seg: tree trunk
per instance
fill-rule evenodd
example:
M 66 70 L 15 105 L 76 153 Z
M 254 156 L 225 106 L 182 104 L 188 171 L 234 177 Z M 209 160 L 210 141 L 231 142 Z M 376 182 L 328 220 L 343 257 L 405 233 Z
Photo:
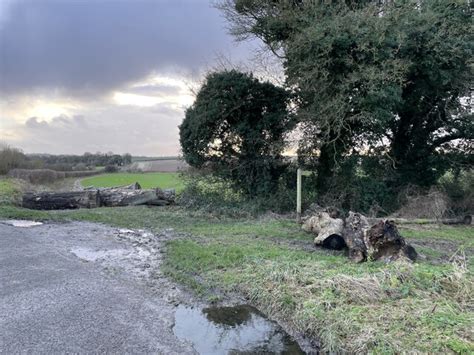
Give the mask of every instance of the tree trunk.
M 334 174 L 335 164 L 335 155 L 336 153 L 333 144 L 323 144 L 320 149 L 320 154 L 318 160 L 316 186 L 319 195 L 324 195 L 329 188 Z
M 367 256 L 368 260 L 382 260 L 386 262 L 393 261 L 401 258 L 405 258 L 414 261 L 417 256 L 415 249 L 406 243 L 404 238 L 399 234 L 398 230 L 393 222 L 388 220 L 386 221 L 381 221 L 370 228 L 366 233 L 364 240 L 367 247 Z
M 142 190 L 139 184 L 135 183 L 124 187 L 101 189 L 99 191 L 101 206 L 111 207 L 148 204 L 149 205 L 162 206 L 174 203 L 175 199 L 175 190 L 171 189 L 163 190 L 159 188 L 155 189 L 146 189 Z
M 156 188 L 155 191 L 156 195 L 155 199 L 148 202 L 147 203 L 148 205 L 161 206 L 169 205 L 174 203 L 175 201 L 175 190 L 173 189 L 165 189 L 163 190 L 159 188 Z
M 84 190 L 101 190 L 101 191 L 105 190 L 118 189 L 137 190 L 141 190 L 141 185 L 137 182 L 134 183 L 129 185 L 112 187 L 104 188 L 99 188 L 92 186 L 85 187 Z
M 139 184 L 137 183 L 131 185 L 120 187 L 96 189 L 87 189 L 83 191 L 73 192 L 30 194 L 23 195 L 23 207 L 33 209 L 49 210 L 56 209 L 66 209 L 103 207 L 111 207 L 141 205 L 147 204 L 148 205 L 161 206 L 173 204 L 175 201 L 175 191 L 171 189 L 166 190 L 156 189 L 148 189 L 142 190 Z
M 337 218 L 332 218 L 328 212 L 318 212 L 317 214 L 311 217 L 304 222 L 303 226 L 303 230 L 317 234 L 313 244 L 322 246 L 331 249 L 339 250 L 343 249 L 346 245 L 343 238 L 344 224 L 344 220 Z
M 368 260 L 375 260 L 392 261 L 402 258 L 408 259 L 414 261 L 417 256 L 415 249 L 406 243 L 404 239 L 399 233 L 393 221 L 380 221 L 371 227 L 366 217 L 358 213 L 350 212 L 348 217 L 344 220 L 337 218 L 333 218 L 327 211 L 322 211 L 307 219 L 304 223 L 302 228 L 306 231 L 316 234 L 314 241 L 315 245 L 337 250 L 347 247 L 349 251 L 349 258 L 356 262 L 360 262 Z
M 117 188 L 112 188 L 110 189 L 99 190 L 100 200 L 100 206 L 111 207 L 148 204 L 147 203 L 157 199 L 155 190 L 136 190 Z
M 369 228 L 369 223 L 366 217 L 359 213 L 355 213 L 351 211 L 346 219 L 345 224 L 344 234 L 344 239 L 349 250 L 349 258 L 356 262 L 361 262 L 365 260 L 367 256 L 367 247 L 365 243 L 364 238 L 366 232 Z
M 87 190 L 89 191 L 67 192 L 48 193 L 48 192 L 36 194 L 32 193 L 28 193 L 23 196 L 22 206 L 26 208 L 33 209 L 44 210 L 65 209 L 92 208 L 99 207 L 100 203 L 100 199 L 97 190 Z

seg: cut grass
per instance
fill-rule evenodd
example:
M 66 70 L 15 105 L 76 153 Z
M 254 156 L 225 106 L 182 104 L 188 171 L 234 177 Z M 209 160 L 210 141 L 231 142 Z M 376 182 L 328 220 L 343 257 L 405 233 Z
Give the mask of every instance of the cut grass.
M 183 189 L 184 185 L 179 173 L 111 173 L 107 174 L 99 175 L 87 178 L 81 180 L 81 184 L 85 187 L 89 186 L 100 187 L 110 187 L 128 185 L 137 182 L 141 185 L 142 188 L 154 188 L 158 187 L 163 189 L 174 188 L 179 192 Z
M 378 262 L 354 264 L 343 256 L 298 246 L 312 244 L 312 236 L 302 232 L 293 221 L 282 219 L 244 219 L 214 218 L 208 215 L 178 208 L 135 207 L 86 209 L 67 211 L 33 211 L 3 204 L 0 208 L 0 218 L 16 218 L 59 221 L 84 220 L 131 228 L 146 228 L 156 232 L 166 228 L 173 228 L 178 232 L 190 233 L 187 237 L 168 242 L 164 271 L 174 279 L 188 286 L 204 297 L 216 299 L 215 290 L 243 295 L 267 314 L 288 324 L 295 330 L 320 340 L 324 352 L 342 352 L 405 353 L 409 352 L 468 353 L 473 351 L 473 286 L 472 271 L 465 265 L 472 256 L 471 243 L 472 228 L 447 226 L 416 229 L 404 226 L 400 230 L 410 240 L 421 244 L 420 251 L 428 257 L 414 264 L 385 264 Z M 438 258 L 445 253 L 444 247 L 447 243 L 455 249 L 464 247 L 467 258 L 454 257 L 453 262 L 432 263 L 430 258 Z

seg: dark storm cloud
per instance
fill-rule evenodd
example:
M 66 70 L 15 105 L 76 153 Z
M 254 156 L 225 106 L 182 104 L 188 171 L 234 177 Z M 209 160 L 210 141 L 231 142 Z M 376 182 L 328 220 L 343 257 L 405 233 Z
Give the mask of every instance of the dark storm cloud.
M 240 60 L 248 52 L 245 46 L 236 47 L 225 31 L 223 20 L 217 10 L 211 7 L 208 0 L 104 1 L 59 1 L 25 0 L 6 3 L 0 29 L 0 89 L 5 94 L 18 94 L 40 88 L 58 88 L 73 94 L 91 95 L 107 91 L 143 77 L 154 71 L 164 72 L 173 65 L 188 71 L 194 71 L 204 67 L 218 52 L 227 51 Z

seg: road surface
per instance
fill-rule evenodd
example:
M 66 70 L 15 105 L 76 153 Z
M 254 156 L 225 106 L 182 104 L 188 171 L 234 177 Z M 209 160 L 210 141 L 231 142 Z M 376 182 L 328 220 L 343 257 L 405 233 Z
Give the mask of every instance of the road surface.
M 160 266 L 162 241 L 170 236 L 171 230 L 155 236 L 145 232 L 121 230 L 97 224 L 80 222 L 62 223 L 49 223 L 28 228 L 12 226 L 0 221 L 0 353 L 10 354 L 17 353 L 148 353 L 181 354 L 194 353 L 192 347 L 177 339 L 172 331 L 175 307 L 186 295 L 161 275 Z

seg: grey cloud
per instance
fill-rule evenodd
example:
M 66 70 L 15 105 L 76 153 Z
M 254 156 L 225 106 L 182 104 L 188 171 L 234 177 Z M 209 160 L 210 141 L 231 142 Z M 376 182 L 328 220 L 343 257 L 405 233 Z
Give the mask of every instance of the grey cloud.
M 18 94 L 40 88 L 57 88 L 65 90 L 68 94 L 92 96 L 116 88 L 143 77 L 154 71 L 162 72 L 174 67 L 193 72 L 208 64 L 218 52 L 226 51 L 239 60 L 247 57 L 248 49 L 245 45 L 236 47 L 224 29 L 225 24 L 218 11 L 210 6 L 207 0 L 107 1 L 84 0 L 78 1 L 40 1 L 27 0 L 8 3 L 8 9 L 0 27 L 0 90 L 5 94 Z
M 25 126 L 30 129 L 34 129 L 38 130 L 49 129 L 52 127 L 61 127 L 72 128 L 74 127 L 87 128 L 87 124 L 83 116 L 79 115 L 70 117 L 66 115 L 62 115 L 52 118 L 50 123 L 46 121 L 38 119 L 37 117 L 31 117 L 25 121 Z
M 43 127 L 47 127 L 49 125 L 44 121 L 39 121 L 37 117 L 31 117 L 26 121 L 25 126 L 31 129 L 39 128 Z
M 15 131 L 21 134 L 22 142 L 5 140 L 9 143 L 22 149 L 26 152 L 44 152 L 56 154 L 81 154 L 87 151 L 111 151 L 119 153 L 128 152 L 139 155 L 175 155 L 179 153 L 178 138 L 178 126 L 182 119 L 183 113 L 166 105 L 159 105 L 152 107 L 143 108 L 131 106 L 110 106 L 101 108 L 100 111 L 86 110 L 83 115 L 71 116 L 64 115 L 56 117 L 49 121 L 43 121 L 35 117 L 29 118 L 25 123 L 15 127 Z
M 127 89 L 127 93 L 131 93 L 135 94 L 152 96 L 173 95 L 178 95 L 181 91 L 181 87 L 176 85 L 158 84 L 154 85 L 145 85 L 135 86 L 131 88 Z

